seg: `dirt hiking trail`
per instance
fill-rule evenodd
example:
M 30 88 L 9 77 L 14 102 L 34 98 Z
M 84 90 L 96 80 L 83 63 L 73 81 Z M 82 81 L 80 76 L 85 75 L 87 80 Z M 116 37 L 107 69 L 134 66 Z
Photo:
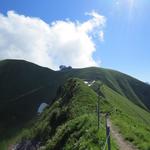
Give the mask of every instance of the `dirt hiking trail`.
M 133 145 L 131 144 L 133 143 L 130 143 L 124 139 L 115 126 L 114 127 L 109 119 L 108 124 L 110 127 L 111 134 L 114 139 L 115 140 L 117 145 L 118 145 L 119 149 L 120 150 L 140 150 L 138 149 Z

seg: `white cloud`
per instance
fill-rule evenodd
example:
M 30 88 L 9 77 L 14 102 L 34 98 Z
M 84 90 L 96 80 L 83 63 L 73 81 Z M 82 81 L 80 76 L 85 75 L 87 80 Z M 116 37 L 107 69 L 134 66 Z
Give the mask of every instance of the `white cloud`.
M 99 33 L 99 39 L 102 41 L 104 41 L 104 33 L 105 32 L 101 31 Z
M 99 14 L 94 11 L 87 14 L 92 18 L 82 23 L 80 22 L 75 22 L 67 20 L 63 21 L 56 21 L 51 23 L 50 25 L 45 22 L 39 18 L 27 17 L 23 15 L 20 15 L 12 11 L 8 11 L 7 16 L 0 14 L 0 59 L 24 59 L 38 64 L 44 66 L 49 67 L 54 69 L 58 68 L 58 66 L 62 64 L 66 65 L 70 65 L 74 67 L 78 67 L 97 66 L 98 62 L 95 61 L 92 56 L 95 51 L 95 44 L 93 40 L 93 35 L 99 37 L 102 42 L 104 34 L 102 30 L 105 25 L 105 17 Z

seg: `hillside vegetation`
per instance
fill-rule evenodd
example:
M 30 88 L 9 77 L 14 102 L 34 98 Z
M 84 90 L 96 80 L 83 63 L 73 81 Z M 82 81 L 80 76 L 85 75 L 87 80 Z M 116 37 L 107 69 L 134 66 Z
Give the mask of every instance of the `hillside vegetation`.
M 106 139 L 105 130 L 105 123 L 104 116 L 106 113 L 110 113 L 111 120 L 119 129 L 125 139 L 137 146 L 141 150 L 149 150 L 150 146 L 149 140 L 150 122 L 150 114 L 146 111 L 133 103 L 126 98 L 111 89 L 106 85 L 102 84 L 98 81 L 93 84 L 91 88 L 84 84 L 82 80 L 76 79 L 69 79 L 63 87 L 59 88 L 58 97 L 56 101 L 49 107 L 44 111 L 42 115 L 32 128 L 32 129 L 24 131 L 21 139 L 15 150 L 23 149 L 27 148 L 32 150 L 32 148 L 46 150 L 59 150 L 63 149 L 68 150 L 76 149 L 74 150 L 87 149 L 101 150 L 104 148 Z M 97 113 L 96 108 L 98 103 L 98 99 L 100 101 L 101 119 L 100 124 L 100 128 L 98 131 Z M 117 144 L 111 139 L 112 144 L 112 149 L 117 150 Z
M 112 122 L 118 127 L 119 131 L 124 137 L 127 140 L 131 142 L 135 145 L 141 150 L 149 150 L 150 148 L 150 144 L 149 140 L 150 136 L 150 113 L 141 108 L 136 105 L 131 101 L 125 97 L 124 97 L 111 89 L 108 86 L 100 84 L 99 82 L 96 82 L 94 86 L 93 84 L 93 90 L 97 89 L 97 87 L 101 87 L 99 89 L 103 96 L 101 96 L 100 105 L 101 112 L 104 113 L 109 112 L 111 117 Z
M 63 149 L 68 150 L 79 150 L 92 149 L 96 150 L 103 149 L 106 140 L 105 135 L 105 130 L 103 129 L 98 130 L 97 123 L 97 116 L 96 109 L 98 98 L 96 93 L 79 79 L 69 79 L 66 83 L 61 90 L 59 88 L 59 93 L 60 95 L 57 100 L 53 103 L 51 107 L 47 108 L 45 111 L 36 123 L 33 128 L 24 132 L 19 145 L 17 146 L 16 150 L 28 148 L 29 149 L 33 148 L 47 150 L 59 150 Z M 115 150 L 118 148 L 112 140 L 112 149 Z M 104 123 L 102 121 L 103 125 L 104 127 Z
M 149 101 L 150 93 L 150 85 L 144 83 L 134 78 L 120 72 L 108 69 L 94 67 L 81 69 L 69 69 L 58 71 L 54 71 L 47 68 L 44 68 L 28 62 L 19 60 L 7 60 L 3 61 L 0 61 L 0 114 L 1 119 L 0 126 L 0 149 L 7 149 L 7 146 L 17 142 L 19 142 L 21 146 L 37 147 L 41 149 L 57 149 L 55 150 L 64 149 L 101 149 L 104 147 L 106 138 L 105 135 L 105 124 L 104 115 L 108 112 L 110 113 L 110 117 L 114 125 L 116 125 L 125 139 L 131 142 L 141 150 L 150 150 L 149 137 L 150 127 L 150 99 Z M 96 110 L 98 99 L 100 102 L 100 108 L 102 116 L 101 121 L 102 127 L 97 131 L 97 114 Z M 48 103 L 49 107 L 37 118 L 37 110 L 39 105 L 44 102 Z M 112 140 L 112 149 L 117 150 L 117 144 Z M 91 87 L 84 83 L 84 81 L 93 83 Z M 30 130 L 26 130 L 27 127 L 31 128 Z
M 127 97 L 130 100 L 134 103 L 143 108 L 149 111 L 150 111 L 150 99 L 149 101 L 150 93 L 150 85 L 149 85 L 138 80 L 132 77 L 120 72 L 108 69 L 92 67 L 88 68 L 80 69 L 73 69 L 69 71 L 63 72 L 64 75 L 68 77 L 77 77 L 81 79 L 88 80 L 86 81 L 98 80 L 105 84 L 110 88 L 123 96 Z
M 1 61 L 0 64 L 0 119 L 1 117 L 0 128 L 1 126 L 0 132 L 3 128 L 4 134 L 5 132 L 4 127 L 8 129 L 10 128 L 9 125 L 14 126 L 21 124 L 31 119 L 37 114 L 37 110 L 40 104 L 44 101 L 47 103 L 51 103 L 52 101 L 55 97 L 57 88 L 58 88 L 60 81 L 59 83 L 59 78 L 58 73 L 46 68 L 43 68 L 34 64 L 24 61 L 11 60 L 7 60 L 5 61 Z

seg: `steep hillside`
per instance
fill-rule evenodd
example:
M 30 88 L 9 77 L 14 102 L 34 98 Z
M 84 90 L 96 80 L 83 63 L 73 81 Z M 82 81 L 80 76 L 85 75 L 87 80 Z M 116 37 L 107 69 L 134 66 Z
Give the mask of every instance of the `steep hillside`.
M 20 60 L 7 60 L 3 61 L 0 61 L 0 115 L 1 119 L 0 126 L 0 134 L 4 136 L 0 136 L 0 142 L 6 139 L 6 138 L 13 137 L 16 132 L 20 133 L 20 129 L 24 126 L 31 120 L 36 116 L 39 105 L 43 102 L 54 105 L 55 100 L 58 100 L 60 89 L 59 87 L 63 85 L 69 78 L 76 77 L 89 82 L 96 81 L 98 87 L 95 91 L 103 97 L 110 103 L 105 103 L 108 105 L 102 105 L 104 110 L 106 107 L 109 112 L 113 103 L 118 111 L 121 109 L 131 117 L 134 113 L 128 114 L 128 109 L 135 110 L 136 114 L 131 119 L 131 120 L 139 116 L 138 119 L 144 117 L 143 121 L 144 120 L 150 120 L 149 119 L 150 101 L 149 99 L 150 95 L 150 85 L 144 83 L 134 78 L 122 73 L 112 70 L 102 68 L 98 68 L 94 67 L 81 69 L 69 69 L 58 71 L 54 71 L 47 68 L 44 68 L 28 62 Z M 73 114 L 76 114 L 82 112 L 81 109 L 83 107 L 90 109 L 90 114 L 94 108 L 95 112 L 95 103 L 92 108 L 84 104 L 80 107 L 74 107 L 76 106 L 80 106 L 79 100 L 73 102 L 78 103 L 72 106 L 71 111 L 77 112 Z M 108 89 L 106 93 L 102 90 L 98 92 L 97 90 L 101 87 L 100 86 L 104 87 Z M 89 104 L 91 99 L 88 96 L 84 100 Z M 150 129 L 142 129 L 143 133 Z M 117 123 L 114 118 L 114 122 L 121 128 Z M 142 125 L 145 127 L 146 124 Z M 125 105 L 127 107 L 122 107 Z M 127 123 L 127 128 L 129 127 Z M 127 131 L 125 129 L 124 133 Z M 123 129 L 120 130 L 123 132 Z
M 70 150 L 77 150 L 92 149 L 97 150 L 102 149 L 105 145 L 105 130 L 97 130 L 97 118 L 96 114 L 97 98 L 97 94 L 80 80 L 78 79 L 69 79 L 63 87 L 59 91 L 59 96 L 57 100 L 53 103 L 51 107 L 47 108 L 35 125 L 32 129 L 26 131 L 22 137 L 19 145 L 16 146 L 15 150 L 33 149 L 54 150 L 63 150 L 61 149 Z M 115 150 L 117 149 L 116 145 L 112 141 L 112 149 Z
M 41 116 L 30 130 L 27 129 L 23 134 L 21 139 L 16 143 L 20 143 L 15 146 L 15 150 L 35 149 L 50 150 L 71 150 L 73 149 L 78 150 L 87 149 L 102 150 L 105 146 L 106 137 L 105 134 L 105 126 L 104 119 L 105 114 L 109 112 L 111 117 L 112 122 L 119 128 L 121 132 L 125 139 L 131 142 L 141 150 L 148 150 L 150 147 L 149 141 L 150 121 L 150 114 L 146 111 L 133 103 L 129 100 L 108 87 L 108 86 L 97 81 L 93 84 L 91 88 L 78 79 L 69 79 L 63 87 L 59 88 L 58 97 L 56 101 L 49 107 L 45 110 Z M 100 102 L 101 117 L 100 122 L 100 128 L 98 131 L 97 120 L 97 114 L 96 107 L 97 109 L 98 99 Z M 117 143 L 114 143 L 113 138 L 111 138 L 111 144 L 112 150 L 117 150 Z M 99 100 L 96 92 L 99 93 Z
M 56 90 L 60 83 L 58 73 L 46 68 L 41 67 L 31 63 L 25 61 L 13 60 L 6 60 L 0 62 L 0 116 L 1 120 L 0 125 L 0 131 L 6 133 L 5 129 L 7 130 L 12 127 L 21 124 L 26 120 L 32 119 L 35 114 L 37 114 L 37 110 L 39 106 L 42 102 L 51 103 L 51 102 L 55 97 Z
M 107 85 L 99 83 L 100 82 L 95 82 L 95 83 L 92 87 L 93 89 L 99 93 L 101 97 L 100 100 L 100 109 L 102 113 L 110 112 L 112 122 L 119 128 L 119 132 L 123 135 L 125 139 L 131 142 L 139 148 L 139 150 L 148 150 L 150 149 L 150 145 L 149 140 L 150 136 L 149 131 L 150 133 L 150 113 L 141 108 L 125 97 L 124 97 L 108 87 Z
M 78 69 L 74 69 L 67 71 L 65 71 L 63 72 L 65 76 L 73 77 L 77 77 L 88 81 L 98 80 L 105 84 L 110 88 L 114 90 L 123 96 L 125 96 L 133 102 L 143 108 L 150 110 L 150 98 L 149 100 L 150 94 L 150 85 L 144 83 L 132 77 L 117 71 L 112 70 L 108 69 L 92 67 L 90 68 Z
M 146 109 L 150 109 L 150 99 L 149 101 L 150 93 L 150 86 L 140 81 L 122 73 L 116 71 L 100 68 L 95 68 L 73 69 L 62 71 L 54 71 L 47 68 L 44 68 L 28 62 L 19 60 L 6 60 L 0 62 L 0 92 L 1 90 L 0 97 L 0 110 L 1 114 L 7 110 L 9 116 L 9 111 L 14 112 L 14 119 L 16 115 L 19 108 L 25 112 L 27 109 L 30 114 L 35 114 L 36 111 L 41 102 L 45 102 L 50 103 L 55 97 L 57 88 L 65 82 L 68 78 L 73 77 L 77 77 L 88 81 L 99 80 L 110 88 L 114 90 L 123 96 L 125 96 L 133 102 L 141 107 Z M 28 115 L 22 114 L 23 115 L 28 118 Z M 32 106 L 30 104 L 32 100 Z M 4 115 L 1 116 L 2 119 Z M 9 117 L 4 117 L 5 119 Z

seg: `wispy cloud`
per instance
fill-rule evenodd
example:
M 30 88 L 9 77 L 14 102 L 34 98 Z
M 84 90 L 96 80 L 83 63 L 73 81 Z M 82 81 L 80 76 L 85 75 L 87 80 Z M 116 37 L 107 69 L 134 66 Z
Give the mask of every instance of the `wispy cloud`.
M 18 14 L 13 11 L 8 11 L 7 16 L 0 14 L 0 59 L 5 59 L 9 58 L 16 59 L 23 59 L 45 66 L 55 69 L 62 64 L 67 65 L 71 65 L 74 67 L 78 67 L 97 66 L 98 62 L 95 61 L 92 56 L 95 50 L 95 44 L 93 40 L 93 36 L 97 33 L 96 35 L 102 42 L 104 38 L 103 28 L 105 25 L 106 20 L 104 16 L 101 15 L 94 11 L 88 14 L 90 18 L 84 22 L 64 20 L 59 20 L 55 21 L 50 24 L 48 24 L 39 18 L 35 18 L 22 15 Z

